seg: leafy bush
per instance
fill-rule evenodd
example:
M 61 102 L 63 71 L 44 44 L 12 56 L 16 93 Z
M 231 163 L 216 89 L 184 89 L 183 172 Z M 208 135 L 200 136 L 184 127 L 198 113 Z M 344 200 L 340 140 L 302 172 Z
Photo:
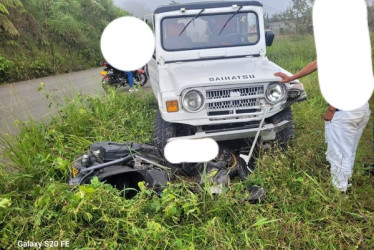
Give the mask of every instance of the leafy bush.
M 54 70 L 51 63 L 48 61 L 47 61 L 39 59 L 37 60 L 32 62 L 29 67 L 33 77 L 39 77 L 46 76 L 50 74 L 54 73 Z
M 3 57 L 0 56 L 0 83 L 6 82 L 9 80 L 10 80 L 14 73 L 12 73 L 12 70 L 14 70 L 14 64 L 13 62 L 8 60 Z
M 83 26 L 83 24 L 78 21 L 72 16 L 68 14 L 56 13 L 56 15 L 50 22 L 51 28 L 57 36 L 64 40 L 69 44 L 73 45 L 82 43 L 83 36 L 81 26 Z
M 1 35 L 5 32 L 0 29 L 0 53 L 9 60 L 14 62 L 17 67 L 14 75 L 7 72 L 5 76 L 3 67 L 0 70 L 0 82 L 8 81 L 12 81 L 49 75 L 55 73 L 60 73 L 68 71 L 86 69 L 97 65 L 102 59 L 99 44 L 101 34 L 106 25 L 115 18 L 125 15 L 127 13 L 116 8 L 111 0 L 68 0 L 70 1 L 60 0 L 53 1 L 47 0 L 31 0 L 27 1 L 22 1 L 25 9 L 23 10 L 16 9 L 12 10 L 11 20 L 20 33 L 17 42 L 8 39 L 7 36 Z M 56 58 L 55 55 L 62 55 L 64 58 Z M 40 58 L 40 51 L 45 55 Z

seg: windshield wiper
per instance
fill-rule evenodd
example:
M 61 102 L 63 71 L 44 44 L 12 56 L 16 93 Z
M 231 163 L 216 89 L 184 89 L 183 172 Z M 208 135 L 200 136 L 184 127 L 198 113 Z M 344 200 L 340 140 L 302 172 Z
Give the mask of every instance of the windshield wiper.
M 219 33 L 219 35 L 220 35 L 230 20 L 241 10 L 243 6 L 240 6 L 236 12 L 231 16 L 230 17 L 226 22 Z
M 180 33 L 179 36 L 181 36 L 181 35 L 186 29 L 190 24 L 192 22 L 198 17 L 200 16 L 205 9 L 202 9 L 199 13 L 190 20 L 184 27 Z

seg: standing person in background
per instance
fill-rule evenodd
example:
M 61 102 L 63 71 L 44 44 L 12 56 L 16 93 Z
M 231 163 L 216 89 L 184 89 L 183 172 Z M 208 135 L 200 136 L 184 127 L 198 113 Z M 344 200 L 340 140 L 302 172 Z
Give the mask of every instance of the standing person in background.
M 352 185 L 347 182 L 352 176 L 353 168 L 357 149 L 359 141 L 365 127 L 369 120 L 371 111 L 370 112 L 368 101 L 363 106 L 357 109 L 349 111 L 340 110 L 330 105 L 329 106 L 323 117 L 325 121 L 325 138 L 327 145 L 326 158 L 331 167 L 330 170 L 332 177 L 332 182 L 335 187 L 341 191 L 346 192 L 348 187 Z M 280 72 L 273 74 L 282 78 L 281 82 L 286 83 L 308 75 L 317 70 L 317 61 L 313 61 L 307 65 L 294 75 L 290 76 Z
M 127 75 L 128 81 L 130 87 L 129 92 L 133 92 L 134 91 L 133 86 L 134 85 L 132 72 L 130 71 L 125 71 L 126 75 Z

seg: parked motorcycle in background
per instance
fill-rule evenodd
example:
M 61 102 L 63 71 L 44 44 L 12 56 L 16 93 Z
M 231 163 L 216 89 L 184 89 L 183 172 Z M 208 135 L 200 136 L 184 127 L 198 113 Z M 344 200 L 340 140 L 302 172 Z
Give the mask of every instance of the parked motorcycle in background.
M 102 85 L 105 91 L 109 88 L 115 88 L 124 87 L 129 84 L 127 74 L 126 72 L 118 70 L 109 64 L 105 62 L 104 62 L 102 66 L 104 67 L 104 70 L 100 72 L 103 77 L 102 81 Z M 143 86 L 147 83 L 148 79 L 148 77 L 143 67 L 142 69 L 137 69 L 139 70 L 132 71 L 134 86 Z
M 135 71 L 132 71 L 133 78 L 134 80 L 134 84 L 137 85 L 143 86 L 147 83 L 148 79 L 148 75 L 146 74 L 145 67 L 147 66 L 145 66 L 141 69 L 139 69 Z

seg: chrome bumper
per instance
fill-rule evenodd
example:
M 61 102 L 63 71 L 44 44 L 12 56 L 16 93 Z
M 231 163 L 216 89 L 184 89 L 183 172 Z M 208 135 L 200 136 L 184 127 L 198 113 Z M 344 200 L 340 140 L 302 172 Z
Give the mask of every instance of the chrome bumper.
M 255 137 L 256 134 L 259 129 L 261 130 L 260 135 L 262 138 L 262 140 L 268 141 L 276 139 L 276 134 L 280 131 L 291 125 L 289 121 L 283 121 L 277 124 L 266 124 L 261 128 L 255 128 L 235 130 L 230 131 L 218 132 L 209 133 L 203 132 L 198 132 L 194 135 L 170 138 L 167 142 L 174 141 L 180 139 L 194 139 L 211 138 L 217 141 L 221 141 L 238 139 Z

